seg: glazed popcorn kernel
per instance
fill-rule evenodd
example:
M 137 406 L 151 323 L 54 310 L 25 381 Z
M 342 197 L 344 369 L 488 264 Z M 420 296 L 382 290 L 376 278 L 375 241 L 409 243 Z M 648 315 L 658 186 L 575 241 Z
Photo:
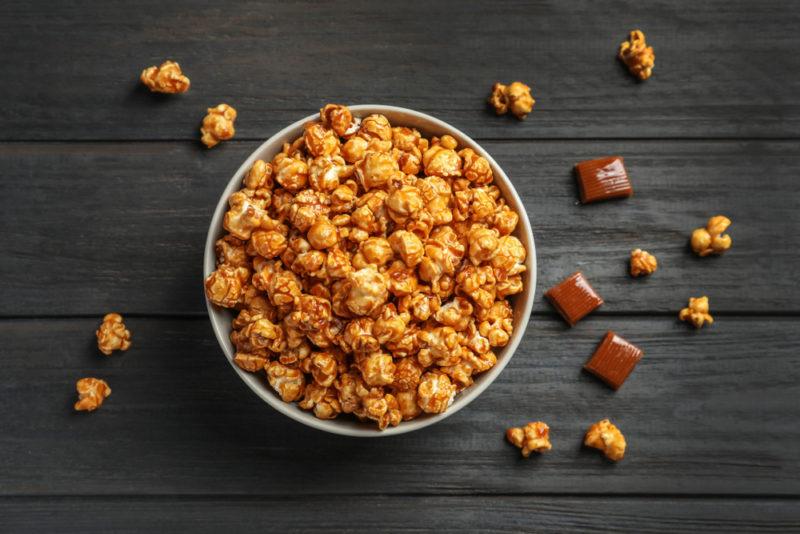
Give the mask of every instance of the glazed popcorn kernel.
M 231 139 L 235 133 L 234 122 L 237 116 L 236 110 L 232 107 L 223 103 L 213 108 L 208 108 L 207 113 L 203 120 L 201 130 L 201 141 L 208 149 L 216 146 L 219 142 Z
M 520 220 L 495 185 L 490 162 L 449 135 L 426 138 L 420 131 L 401 125 L 392 125 L 386 116 L 375 114 L 358 119 L 346 106 L 328 104 L 320 110 L 319 121 L 306 124 L 299 138 L 288 141 L 274 157 L 256 161 L 243 179 L 240 190 L 231 195 L 222 221 L 226 234 L 216 242 L 217 269 L 205 279 L 206 296 L 211 304 L 235 310 L 230 338 L 235 349 L 233 361 L 241 370 L 261 374 L 280 398 L 327 420 L 345 413 L 383 429 L 428 413 L 444 413 L 457 395 L 498 362 L 493 348 L 507 345 L 513 332 L 513 308 L 507 299 L 522 291 L 527 251 L 513 233 Z
M 641 30 L 634 30 L 630 32 L 629 39 L 620 44 L 618 55 L 619 59 L 623 61 L 632 75 L 641 80 L 646 80 L 651 76 L 654 65 L 655 55 L 652 47 L 647 45 L 644 34 Z
M 636 249 L 631 251 L 630 260 L 630 272 L 631 276 L 636 277 L 648 275 L 656 271 L 657 267 L 657 258 L 648 252 L 641 249 Z
M 521 449 L 521 453 L 523 457 L 528 458 L 532 452 L 543 453 L 551 450 L 552 446 L 549 439 L 549 426 L 543 422 L 538 421 L 526 424 L 525 427 L 513 427 L 506 430 L 506 439 L 515 446 Z
M 730 248 L 732 244 L 732 238 L 723 232 L 730 226 L 731 220 L 720 214 L 709 219 L 705 228 L 698 228 L 693 231 L 691 238 L 691 249 L 698 255 L 702 257 L 710 255 L 721 255 Z
M 76 389 L 80 399 L 75 403 L 74 408 L 77 411 L 93 411 L 100 407 L 104 401 L 111 393 L 111 389 L 104 380 L 95 378 L 82 378 L 76 382 Z
M 105 315 L 101 324 L 96 333 L 98 349 L 105 355 L 111 355 L 113 351 L 117 350 L 124 351 L 128 350 L 131 345 L 131 335 L 130 331 L 126 329 L 122 316 L 116 313 L 110 313 Z
M 693 297 L 689 299 L 688 307 L 682 309 L 679 314 L 679 319 L 682 321 L 690 322 L 694 327 L 699 329 L 706 324 L 711 325 L 715 321 L 709 312 L 709 300 L 707 296 L 703 296 L 695 298 Z
M 141 82 L 149 88 L 151 92 L 167 93 L 171 94 L 180 93 L 184 93 L 190 89 L 190 80 L 182 72 L 178 63 L 168 60 L 157 66 L 152 66 L 143 70 L 140 77 Z
M 618 428 L 607 419 L 604 419 L 590 426 L 585 436 L 584 445 L 601 450 L 607 458 L 613 461 L 618 461 L 623 459 L 626 447 L 626 442 L 624 437 Z
M 498 115 L 503 115 L 510 111 L 514 115 L 520 120 L 524 119 L 533 109 L 535 102 L 530 93 L 530 87 L 517 80 L 509 85 L 505 85 L 498 82 L 494 84 L 489 100 Z

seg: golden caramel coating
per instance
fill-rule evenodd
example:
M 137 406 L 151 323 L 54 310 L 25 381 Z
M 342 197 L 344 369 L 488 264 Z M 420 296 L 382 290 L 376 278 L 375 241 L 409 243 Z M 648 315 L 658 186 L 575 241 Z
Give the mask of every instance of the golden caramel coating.
M 517 80 L 509 85 L 505 85 L 498 82 L 494 84 L 491 94 L 489 98 L 489 103 L 494 107 L 495 111 L 498 115 L 502 115 L 510 111 L 514 115 L 520 120 L 525 119 L 528 114 L 532 111 L 535 101 L 531 96 L 530 87 Z
M 168 60 L 157 67 L 153 66 L 147 68 L 143 70 L 140 76 L 141 82 L 148 87 L 151 92 L 165 93 L 169 94 L 184 93 L 188 91 L 190 87 L 190 80 L 182 73 L 179 63 Z
M 723 232 L 730 226 L 731 220 L 720 214 L 709 219 L 705 228 L 698 228 L 693 231 L 691 238 L 691 247 L 694 252 L 701 257 L 712 255 L 721 255 L 730 248 L 732 244 L 732 238 Z
M 506 430 L 506 439 L 515 446 L 521 449 L 521 453 L 523 457 L 528 458 L 532 452 L 543 453 L 551 450 L 552 446 L 549 439 L 549 426 L 543 422 L 538 421 L 528 423 L 523 427 L 513 427 Z
M 210 274 L 205 281 L 205 289 L 206 295 L 209 301 L 216 305 L 228 308 L 232 308 L 238 305 L 244 294 L 244 288 L 249 276 L 249 270 L 243 267 L 237 268 L 230 267 L 226 265 L 222 265 L 215 271 Z
M 382 429 L 427 413 L 443 413 L 457 394 L 498 362 L 492 348 L 507 345 L 513 330 L 513 314 L 506 297 L 522 292 L 527 251 L 513 234 L 520 216 L 510 209 L 494 184 L 491 162 L 449 135 L 426 138 L 416 129 L 391 124 L 383 114 L 356 118 L 346 106 L 330 104 L 321 108 L 318 122 L 307 123 L 300 137 L 287 141 L 272 159 L 257 160 L 242 180 L 241 189 L 232 195 L 222 223 L 227 233 L 216 242 L 217 269 L 205 280 L 206 293 L 211 304 L 238 310 L 229 338 L 235 349 L 234 364 L 247 372 L 262 373 L 278 396 L 325 420 L 347 413 Z
M 357 315 L 369 316 L 379 308 L 388 299 L 388 290 L 385 277 L 374 267 L 370 266 L 349 274 L 347 279 L 350 284 L 350 287 L 346 303 L 351 312 Z
M 644 34 L 641 30 L 634 30 L 630 32 L 629 39 L 620 44 L 618 54 L 618 58 L 624 62 L 631 74 L 640 80 L 646 80 L 651 76 L 654 65 L 655 55 L 652 47 L 647 45 Z
M 255 372 L 260 371 L 264 368 L 268 361 L 267 357 L 257 354 L 236 352 L 233 360 L 236 365 L 242 369 L 249 372 Z
M 125 327 L 122 316 L 116 313 L 110 313 L 105 315 L 101 324 L 96 333 L 98 349 L 105 355 L 111 355 L 114 350 L 127 351 L 131 345 L 131 332 Z
M 276 361 L 272 361 L 266 368 L 269 383 L 281 397 L 284 401 L 289 402 L 295 401 L 301 397 L 304 391 L 306 382 L 305 376 L 301 370 L 288 367 Z
M 698 298 L 690 297 L 688 307 L 682 309 L 679 314 L 679 320 L 690 322 L 694 327 L 699 329 L 706 324 L 711 325 L 715 321 L 710 314 L 709 305 L 709 300 L 707 296 L 697 297 Z
M 427 372 L 422 376 L 417 389 L 417 405 L 426 413 L 443 413 L 453 401 L 456 391 L 456 389 L 446 374 L 434 372 Z
M 657 270 L 657 261 L 656 257 L 648 252 L 641 249 L 635 249 L 631 251 L 630 260 L 630 274 L 634 277 L 643 276 L 651 274 Z
M 606 418 L 590 426 L 585 436 L 584 445 L 588 447 L 596 448 L 602 451 L 607 458 L 613 461 L 618 461 L 623 459 L 626 447 L 626 442 L 624 437 L 620 430 Z
M 213 108 L 208 108 L 207 113 L 203 120 L 201 130 L 201 141 L 208 149 L 216 146 L 219 142 L 231 139 L 235 133 L 234 122 L 237 116 L 236 110 L 232 107 L 224 103 L 222 103 Z
M 111 393 L 111 389 L 107 383 L 102 379 L 86 377 L 77 381 L 76 388 L 79 398 L 73 407 L 77 411 L 93 411 L 100 407 L 104 401 Z
M 333 104 L 326 104 L 320 111 L 320 119 L 323 125 L 332 129 L 339 137 L 347 137 L 357 132 L 359 125 L 359 121 L 355 121 L 350 111 L 346 106 Z

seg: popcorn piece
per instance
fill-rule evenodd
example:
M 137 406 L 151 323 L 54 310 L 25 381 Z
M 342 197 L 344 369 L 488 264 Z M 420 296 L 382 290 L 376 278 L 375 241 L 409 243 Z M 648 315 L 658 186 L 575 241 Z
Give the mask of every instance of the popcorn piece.
M 257 372 L 263 370 L 267 362 L 267 358 L 258 354 L 244 353 L 237 352 L 235 355 L 233 360 L 236 365 L 242 369 L 249 372 Z
M 626 442 L 624 437 L 618 428 L 607 419 L 603 419 L 590 427 L 585 436 L 584 442 L 584 446 L 600 449 L 609 460 L 618 461 L 623 459 L 626 447 Z
M 307 386 L 304 391 L 304 399 L 297 404 L 303 409 L 308 410 L 313 410 L 315 417 L 322 419 L 335 419 L 342 411 L 341 405 L 334 388 L 327 387 L 312 383 Z
M 498 82 L 494 84 L 491 95 L 488 102 L 494 107 L 497 114 L 502 115 L 510 111 L 520 120 L 525 119 L 527 115 L 532 111 L 535 101 L 532 97 L 530 91 L 530 87 L 520 82 L 516 81 L 507 86 Z
M 304 375 L 301 370 L 288 367 L 274 360 L 265 368 L 269 383 L 281 397 L 286 402 L 291 402 L 300 398 L 303 394 L 306 384 Z
M 338 232 L 336 227 L 325 217 L 321 217 L 309 228 L 307 236 L 309 244 L 316 249 L 326 249 L 334 246 L 338 241 Z
M 366 117 L 362 120 L 358 135 L 368 140 L 375 139 L 386 141 L 390 141 L 392 138 L 392 131 L 391 126 L 388 120 L 385 116 L 378 114 L 374 114 Z
M 209 275 L 205 282 L 205 289 L 206 295 L 209 301 L 218 306 L 229 308 L 233 308 L 239 304 L 244 294 L 244 287 L 249 276 L 249 270 L 245 268 L 235 268 L 223 265 Z
M 440 307 L 434 316 L 436 321 L 444 325 L 451 327 L 456 331 L 464 331 L 469 325 L 471 321 L 473 312 L 473 307 L 466 298 L 456 297 L 454 299 Z
M 105 355 L 111 355 L 114 350 L 127 351 L 131 345 L 131 335 L 130 331 L 126 329 L 122 316 L 116 313 L 110 313 L 105 315 L 101 324 L 96 333 L 98 349 Z
M 426 175 L 431 176 L 437 176 L 445 178 L 459 176 L 461 172 L 462 161 L 454 149 L 455 147 L 454 141 L 448 144 L 449 139 L 454 139 L 450 136 L 444 136 L 446 144 L 452 147 L 448 148 L 443 144 L 433 145 L 424 152 L 422 157 L 422 161 Z
M 456 389 L 446 374 L 434 372 L 427 372 L 422 377 L 417 390 L 417 405 L 426 413 L 443 413 L 454 400 Z
M 233 138 L 235 133 L 234 122 L 237 116 L 236 110 L 227 104 L 222 103 L 213 108 L 208 108 L 207 114 L 203 120 L 201 131 L 202 136 L 201 141 L 209 148 L 216 146 L 219 142 Z
M 111 394 L 112 390 L 104 380 L 96 378 L 82 378 L 76 382 L 76 389 L 80 399 L 75 403 L 74 408 L 77 411 L 94 411 L 102 405 L 105 399 Z
M 391 355 L 381 352 L 374 352 L 359 359 L 358 363 L 358 367 L 361 372 L 365 383 L 370 386 L 379 386 L 391 384 L 394 380 L 395 366 Z
M 411 268 L 417 266 L 421 261 L 425 253 L 422 241 L 414 233 L 403 230 L 396 230 L 389 238 L 390 245 L 393 251 L 398 254 L 406 265 Z
M 182 72 L 178 63 L 168 60 L 157 67 L 153 66 L 147 68 L 142 71 L 140 78 L 141 82 L 148 87 L 151 92 L 166 93 L 171 94 L 188 92 L 190 85 L 190 80 Z
M 272 162 L 275 170 L 275 181 L 288 190 L 292 192 L 297 192 L 304 188 L 307 184 L 309 171 L 307 163 L 303 160 L 298 158 L 294 158 L 284 153 L 277 154 Z
M 366 267 L 348 275 L 348 281 L 352 284 L 347 299 L 347 306 L 351 312 L 357 315 L 370 315 L 378 309 L 381 305 L 385 303 L 388 297 L 388 290 L 384 276 L 373 267 Z
M 634 277 L 649 275 L 656 271 L 657 267 L 657 258 L 648 252 L 641 249 L 636 249 L 631 251 L 630 262 L 630 274 Z
M 688 307 L 681 310 L 679 314 L 679 319 L 682 321 L 686 321 L 691 323 L 698 329 L 702 327 L 707 323 L 709 325 L 713 324 L 714 320 L 709 311 L 709 300 L 707 296 L 703 296 L 695 298 L 693 297 L 689 299 Z
M 526 424 L 525 427 L 513 427 L 506 430 L 506 437 L 510 443 L 521 449 L 521 453 L 523 457 L 528 458 L 532 452 L 543 453 L 551 450 L 552 446 L 549 439 L 549 426 L 543 422 L 538 421 Z
M 308 152 L 314 157 L 325 156 L 333 156 L 339 149 L 339 141 L 337 135 L 331 130 L 327 129 L 322 125 L 317 123 L 307 124 L 305 129 L 303 139 Z
M 488 184 L 493 181 L 493 175 L 488 160 L 480 156 L 469 148 L 465 148 L 457 153 L 463 159 L 462 169 L 462 173 L 464 177 L 477 186 Z
M 474 225 L 468 234 L 469 250 L 469 257 L 473 265 L 477 266 L 484 262 L 490 261 L 500 248 L 499 231 L 478 225 Z M 505 246 L 502 252 L 517 256 L 509 257 L 505 263 L 498 263 L 504 268 L 509 265 L 511 266 L 508 270 L 515 269 L 515 264 L 514 259 L 520 257 L 523 262 L 526 253 L 520 242 L 518 249 L 515 243 L 510 243 L 505 241 L 508 236 L 503 238 Z
M 732 241 L 730 236 L 723 233 L 731 225 L 731 220 L 721 214 L 710 218 L 707 224 L 706 228 L 698 228 L 693 231 L 691 238 L 691 248 L 699 256 L 704 257 L 712 254 L 717 255 L 721 255 L 731 247 Z
M 250 243 L 257 254 L 265 258 L 270 259 L 280 256 L 287 249 L 287 240 L 284 235 L 274 230 L 262 231 L 259 230 L 252 233 Z
M 495 301 L 489 309 L 478 309 L 477 315 L 480 320 L 478 327 L 480 334 L 487 338 L 492 347 L 501 347 L 507 344 L 513 331 L 513 313 L 508 301 L 503 300 L 501 301 Z
M 629 39 L 620 44 L 618 55 L 619 59 L 623 61 L 632 75 L 642 81 L 647 79 L 651 76 L 654 65 L 655 55 L 651 46 L 647 46 L 644 34 L 641 30 L 634 30 L 630 32 Z
M 359 122 L 355 121 L 349 109 L 345 106 L 333 104 L 326 104 L 320 111 L 320 119 L 323 125 L 331 128 L 338 136 L 345 137 L 354 134 L 358 130 Z

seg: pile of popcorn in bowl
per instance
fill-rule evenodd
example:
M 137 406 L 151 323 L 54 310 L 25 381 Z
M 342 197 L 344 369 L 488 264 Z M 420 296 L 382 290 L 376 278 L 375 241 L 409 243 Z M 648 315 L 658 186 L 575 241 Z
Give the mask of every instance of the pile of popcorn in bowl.
M 230 334 L 234 363 L 242 370 L 262 376 L 284 403 L 292 403 L 324 420 L 348 414 L 384 429 L 424 415 L 444 413 L 459 393 L 472 387 L 474 379 L 497 365 L 497 351 L 508 345 L 514 332 L 514 296 L 528 289 L 527 248 L 514 234 L 521 218 L 495 181 L 491 163 L 471 148 L 460 145 L 452 135 L 426 137 L 415 128 L 393 124 L 381 113 L 358 118 L 345 106 L 329 104 L 320 110 L 319 119 L 304 125 L 302 136 L 284 143 L 277 155 L 254 161 L 230 197 L 221 223 L 225 233 L 215 241 L 216 267 L 205 279 L 206 296 L 212 305 L 233 310 Z

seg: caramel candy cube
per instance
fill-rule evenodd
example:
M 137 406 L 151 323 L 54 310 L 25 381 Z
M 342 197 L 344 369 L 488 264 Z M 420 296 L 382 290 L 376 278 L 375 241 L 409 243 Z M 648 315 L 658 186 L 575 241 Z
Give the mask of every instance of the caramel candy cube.
M 584 317 L 603 304 L 603 300 L 593 289 L 581 272 L 576 272 L 566 279 L 546 292 L 545 295 L 569 325 L 573 326 Z
M 643 351 L 610 330 L 597 348 L 593 356 L 584 366 L 586 370 L 599 378 L 615 390 L 619 389 L 641 359 L 643 355 Z
M 618 156 L 613 156 L 592 160 L 584 161 L 574 165 L 577 178 L 581 203 L 586 204 L 594 202 L 616 198 L 626 198 L 633 195 L 633 190 L 625 168 L 623 158 Z

